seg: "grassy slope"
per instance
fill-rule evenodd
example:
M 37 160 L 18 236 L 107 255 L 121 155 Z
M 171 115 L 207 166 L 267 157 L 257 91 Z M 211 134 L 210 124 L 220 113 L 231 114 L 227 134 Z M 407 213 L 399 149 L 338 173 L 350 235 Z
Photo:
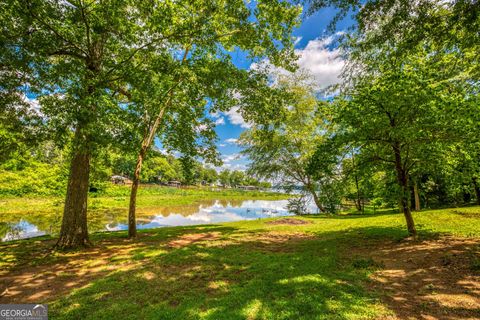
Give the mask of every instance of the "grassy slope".
M 403 218 L 399 213 L 372 216 L 314 217 L 300 217 L 312 223 L 304 225 L 270 225 L 267 220 L 246 221 L 207 226 L 166 228 L 144 231 L 136 242 L 125 241 L 125 232 L 94 235 L 98 251 L 111 254 L 104 257 L 96 255 L 79 259 L 79 253 L 45 255 L 31 254 L 45 249 L 50 243 L 46 241 L 21 241 L 0 247 L 2 268 L 44 267 L 55 277 L 56 266 L 76 264 L 79 272 L 89 272 L 94 275 L 87 285 L 64 295 L 46 297 L 52 319 L 111 319 L 119 316 L 123 319 L 366 319 L 389 313 L 375 294 L 364 289 L 368 276 L 374 270 L 355 252 L 364 252 L 373 243 L 401 240 L 406 235 Z M 480 207 L 427 211 L 414 214 L 421 237 L 434 237 L 440 234 L 451 234 L 463 237 L 480 237 Z M 188 234 L 206 234 L 215 235 L 209 240 L 172 246 L 172 241 Z M 74 280 L 79 274 L 56 274 L 66 282 Z

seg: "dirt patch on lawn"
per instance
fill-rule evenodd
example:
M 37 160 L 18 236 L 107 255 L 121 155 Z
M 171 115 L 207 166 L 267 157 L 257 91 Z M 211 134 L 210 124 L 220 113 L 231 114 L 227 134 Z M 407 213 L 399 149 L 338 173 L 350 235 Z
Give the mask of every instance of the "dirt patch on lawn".
M 186 234 L 179 237 L 174 240 L 173 240 L 168 243 L 169 247 L 175 248 L 179 248 L 187 246 L 198 242 L 216 240 L 220 238 L 221 234 L 220 232 L 211 232 L 207 233 L 200 233 Z
M 82 287 L 94 280 L 119 270 L 129 270 L 139 266 L 141 262 L 130 259 L 132 251 L 138 248 L 140 244 L 124 239 L 117 239 L 113 241 L 103 241 L 94 247 L 74 252 L 59 254 L 58 259 L 36 265 L 36 263 L 20 265 L 10 270 L 3 272 L 0 278 L 0 303 L 40 303 L 65 294 L 76 288 Z M 57 255 L 53 252 L 48 252 L 43 255 Z M 45 252 L 46 243 L 51 242 L 42 243 Z
M 274 225 L 301 225 L 312 224 L 310 223 L 312 222 L 299 219 L 289 218 L 284 218 L 280 219 L 268 222 L 265 224 Z
M 371 289 L 381 293 L 383 300 L 395 316 L 387 319 L 423 319 L 427 320 L 444 319 L 480 319 L 480 272 L 479 268 L 480 256 L 480 240 L 445 237 L 440 239 L 419 242 L 409 241 L 404 241 L 400 243 L 391 243 L 378 248 L 369 248 L 370 252 L 369 257 L 384 267 L 372 275 Z

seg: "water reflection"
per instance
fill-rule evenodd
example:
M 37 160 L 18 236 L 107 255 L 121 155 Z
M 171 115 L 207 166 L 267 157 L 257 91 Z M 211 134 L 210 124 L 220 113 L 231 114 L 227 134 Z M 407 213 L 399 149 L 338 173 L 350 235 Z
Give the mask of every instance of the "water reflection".
M 270 201 L 266 200 L 248 200 L 238 201 L 214 200 L 200 202 L 195 205 L 146 208 L 140 208 L 137 212 L 137 228 L 142 229 L 170 226 L 181 226 L 255 219 L 291 215 L 286 209 L 287 200 Z M 48 234 L 54 234 L 59 231 L 61 220 L 61 211 L 43 215 L 39 213 L 26 215 L 20 220 L 0 223 L 0 238 L 4 241 L 33 237 Z M 124 208 L 114 210 L 103 210 L 91 211 L 88 215 L 90 232 L 123 230 L 127 230 L 127 212 Z

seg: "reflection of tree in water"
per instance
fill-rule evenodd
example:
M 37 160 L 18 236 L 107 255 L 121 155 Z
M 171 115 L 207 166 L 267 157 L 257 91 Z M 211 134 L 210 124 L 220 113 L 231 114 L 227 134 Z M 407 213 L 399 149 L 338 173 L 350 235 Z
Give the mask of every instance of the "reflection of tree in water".
M 3 239 L 8 236 L 8 240 L 18 239 L 20 235 L 21 229 L 16 223 L 12 223 L 0 222 L 0 238 Z
M 246 200 L 230 200 L 224 199 L 222 200 L 218 200 L 219 203 L 224 207 L 231 206 L 229 207 L 237 208 L 241 207 L 243 203 Z
M 11 240 L 20 238 L 21 234 L 27 230 L 23 229 L 29 225 L 35 226 L 39 232 L 43 232 L 49 234 L 55 234 L 59 231 L 61 223 L 61 209 L 56 210 L 30 212 L 20 215 L 15 215 L 15 219 L 11 219 L 12 215 L 3 218 L 0 224 L 0 238 L 3 239 L 7 234 Z M 22 221 L 27 223 L 22 223 Z
M 240 207 L 245 200 L 231 200 L 224 199 L 220 200 L 206 200 L 198 201 L 194 204 L 188 205 L 166 206 L 158 207 L 145 207 L 137 209 L 137 224 L 147 224 L 159 216 L 167 217 L 173 214 L 177 214 L 186 217 L 198 213 L 202 209 L 208 208 L 213 206 L 232 207 L 236 208 Z M 102 215 L 107 218 L 103 225 L 98 223 L 99 230 L 103 230 L 106 223 L 112 228 L 113 228 L 121 224 L 127 224 L 127 209 L 119 209 L 117 210 L 109 210 Z M 97 213 L 97 218 L 102 216 Z
M 20 215 L 15 215 L 15 219 L 11 219 L 12 215 L 3 218 L 0 222 L 0 240 L 6 236 L 18 238 L 23 230 L 20 222 L 25 221 L 32 225 L 37 227 L 38 231 L 54 235 L 58 234 L 61 225 L 62 209 L 58 208 L 53 210 L 30 212 Z M 206 200 L 198 201 L 194 204 L 190 205 L 151 207 L 145 207 L 136 209 L 138 213 L 137 220 L 137 224 L 147 224 L 160 215 L 164 217 L 174 214 L 178 214 L 185 217 L 198 213 L 201 209 L 209 208 L 215 206 L 230 207 L 237 208 L 241 207 L 245 200 L 241 200 L 222 199 L 220 200 Z M 103 209 L 89 210 L 88 215 L 88 226 L 90 232 L 104 231 L 106 226 L 113 228 L 121 224 L 126 225 L 128 212 L 127 208 L 112 208 L 110 209 Z
M 195 204 L 189 205 L 172 206 L 152 208 L 147 208 L 149 209 L 146 213 L 150 214 L 161 215 L 166 217 L 172 214 L 177 214 L 181 215 L 185 217 L 199 212 L 200 208 L 203 208 L 215 205 L 215 200 L 207 200 L 205 201 L 200 201 Z M 139 211 L 143 214 L 143 209 Z
M 127 220 L 127 216 L 128 212 L 126 208 L 117 208 L 115 209 L 92 210 L 88 212 L 88 227 L 90 232 L 104 231 L 107 224 L 110 226 L 115 226 L 121 223 L 125 224 Z

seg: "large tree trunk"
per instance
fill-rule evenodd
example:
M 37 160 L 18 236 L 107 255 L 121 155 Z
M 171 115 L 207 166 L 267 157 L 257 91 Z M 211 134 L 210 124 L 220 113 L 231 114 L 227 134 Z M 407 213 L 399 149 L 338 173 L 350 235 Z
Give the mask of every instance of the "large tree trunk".
M 416 180 L 414 183 L 413 189 L 414 193 L 415 207 L 415 211 L 420 211 L 421 207 L 420 206 L 420 200 L 418 188 L 418 184 Z
M 87 226 L 87 203 L 89 183 L 90 153 L 88 146 L 88 138 L 82 132 L 82 127 L 76 129 L 75 137 L 76 147 L 73 153 L 68 181 L 66 198 L 65 203 L 60 234 L 56 247 L 60 249 L 68 249 L 77 247 L 90 245 Z
M 147 151 L 147 147 L 145 141 L 144 141 L 138 156 L 134 173 L 132 186 L 131 190 L 129 207 L 128 222 L 128 238 L 135 238 L 137 234 L 136 225 L 136 200 L 138 188 L 140 180 L 140 175 L 143 161 L 145 157 Z
M 395 167 L 397 175 L 397 180 L 400 187 L 401 191 L 399 202 L 403 213 L 406 220 L 407 228 L 409 235 L 416 238 L 417 234 L 412 214 L 411 213 L 409 199 L 408 174 L 407 170 L 406 170 L 402 161 L 401 152 L 399 144 L 393 145 L 393 149 L 395 156 Z
M 308 190 L 312 196 L 313 199 L 315 204 L 320 211 L 320 212 L 325 213 L 326 211 L 325 207 L 324 207 L 319 198 L 313 185 L 312 184 L 308 184 L 307 187 Z
M 476 177 L 473 177 L 472 180 L 476 196 L 476 201 L 479 206 L 480 204 L 480 186 Z

